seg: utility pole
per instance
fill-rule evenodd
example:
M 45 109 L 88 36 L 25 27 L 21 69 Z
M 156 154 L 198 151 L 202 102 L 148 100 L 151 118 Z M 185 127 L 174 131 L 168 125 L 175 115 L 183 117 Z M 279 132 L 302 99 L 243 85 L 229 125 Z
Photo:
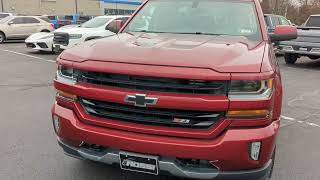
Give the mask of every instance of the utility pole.
M 4 12 L 4 0 L 1 0 L 1 12 Z
M 75 0 L 75 6 L 76 14 L 78 14 L 78 0 Z

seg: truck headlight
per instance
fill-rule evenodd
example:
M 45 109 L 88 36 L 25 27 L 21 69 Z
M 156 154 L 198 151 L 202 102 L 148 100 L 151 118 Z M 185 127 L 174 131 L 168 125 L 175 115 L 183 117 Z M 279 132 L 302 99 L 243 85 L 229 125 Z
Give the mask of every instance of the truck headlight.
M 82 34 L 69 34 L 69 38 L 72 39 L 78 39 L 82 38 Z
M 231 81 L 229 93 L 229 98 L 232 99 L 254 99 L 252 100 L 259 99 L 266 99 L 270 97 L 273 91 L 274 83 L 274 79 L 270 79 L 266 80 L 237 80 Z
M 67 84 L 71 84 L 72 85 L 76 84 L 77 78 L 75 74 L 75 72 L 73 68 L 67 66 L 59 65 L 58 64 L 58 68 L 56 76 L 56 80 L 63 82 Z

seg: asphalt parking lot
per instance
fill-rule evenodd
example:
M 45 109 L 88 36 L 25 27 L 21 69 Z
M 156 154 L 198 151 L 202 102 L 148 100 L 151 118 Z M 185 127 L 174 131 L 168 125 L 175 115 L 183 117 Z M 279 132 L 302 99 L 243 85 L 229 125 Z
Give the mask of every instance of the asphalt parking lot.
M 99 180 L 103 179 L 112 180 L 177 179 L 163 176 L 157 178 L 152 176 L 120 171 L 118 168 L 105 166 L 106 165 L 90 162 L 85 162 L 64 156 L 56 141 L 50 118 L 50 109 L 53 102 L 55 93 L 51 83 L 54 76 L 56 67 L 55 62 L 56 55 L 45 53 L 33 52 L 25 47 L 23 43 L 15 42 L 0 45 L 0 110 L 0 134 L 2 141 L 0 147 L 0 179 L 47 180 L 74 180 Z M 281 130 L 278 137 L 277 156 L 273 180 L 319 180 L 320 174 L 319 168 L 320 152 L 320 60 L 316 61 L 305 59 L 299 60 L 296 65 L 289 66 L 285 64 L 283 58 L 278 58 L 282 71 L 285 89 Z

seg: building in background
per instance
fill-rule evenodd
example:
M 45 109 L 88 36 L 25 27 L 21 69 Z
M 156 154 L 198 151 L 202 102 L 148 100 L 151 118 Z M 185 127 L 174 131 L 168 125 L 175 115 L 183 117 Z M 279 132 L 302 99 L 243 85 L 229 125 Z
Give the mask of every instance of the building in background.
M 104 14 L 115 15 L 124 15 L 131 14 L 145 1 L 143 0 L 101 0 L 101 7 L 104 13 Z
M 145 1 L 143 0 L 0 0 L 0 11 L 26 15 L 65 15 L 76 14 L 89 15 L 118 14 L 130 14 L 140 5 Z

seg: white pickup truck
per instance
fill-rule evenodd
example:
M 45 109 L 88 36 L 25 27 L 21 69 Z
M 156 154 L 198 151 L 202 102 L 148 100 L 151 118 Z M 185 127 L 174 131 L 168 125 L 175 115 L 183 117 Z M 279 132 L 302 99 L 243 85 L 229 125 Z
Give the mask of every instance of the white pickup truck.
M 115 33 L 108 30 L 108 25 L 112 24 L 112 22 L 116 21 L 120 21 L 125 22 L 131 17 L 129 16 L 122 16 L 116 15 L 114 16 L 99 16 L 92 19 L 81 25 L 76 27 L 68 28 L 57 29 L 54 33 L 53 45 L 55 53 L 56 52 L 60 52 L 66 49 L 68 49 L 89 40 L 105 37 L 110 36 L 115 34 Z

